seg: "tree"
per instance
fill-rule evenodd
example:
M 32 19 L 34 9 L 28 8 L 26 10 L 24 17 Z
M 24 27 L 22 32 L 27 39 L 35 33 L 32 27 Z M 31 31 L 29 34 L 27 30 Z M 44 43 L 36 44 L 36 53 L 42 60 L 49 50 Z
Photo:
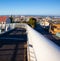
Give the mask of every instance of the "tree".
M 13 23 L 13 19 L 12 15 L 9 17 L 11 21 L 11 23 Z
M 34 28 L 36 27 L 36 19 L 34 18 L 30 18 L 28 23 L 29 23 L 30 26 Z

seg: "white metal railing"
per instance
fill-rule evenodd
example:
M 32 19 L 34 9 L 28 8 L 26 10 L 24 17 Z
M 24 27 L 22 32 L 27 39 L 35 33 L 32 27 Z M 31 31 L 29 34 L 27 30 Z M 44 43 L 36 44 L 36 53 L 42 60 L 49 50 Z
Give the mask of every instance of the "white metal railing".
M 60 47 L 57 46 L 56 44 L 53 43 L 53 42 L 46 38 L 45 37 L 30 27 L 30 26 L 26 25 L 26 29 L 27 29 L 28 41 L 27 44 L 28 44 L 27 52 L 28 52 L 28 61 L 59 61 L 60 60 L 60 55 L 59 54 L 60 54 Z M 32 50 L 33 47 L 33 52 L 34 52 L 35 58 L 32 59 L 32 58 L 30 54 L 31 53 L 30 50 Z M 31 45 L 32 48 L 31 49 L 29 45 Z M 34 57 L 34 56 L 33 56 Z M 31 59 L 32 59 L 32 60 Z
M 10 23 L 6 24 L 0 24 L 0 34 L 3 33 L 4 33 L 13 29 L 17 27 L 25 28 L 25 24 L 23 23 Z M 4 31 L 4 32 L 1 31 L 3 27 Z

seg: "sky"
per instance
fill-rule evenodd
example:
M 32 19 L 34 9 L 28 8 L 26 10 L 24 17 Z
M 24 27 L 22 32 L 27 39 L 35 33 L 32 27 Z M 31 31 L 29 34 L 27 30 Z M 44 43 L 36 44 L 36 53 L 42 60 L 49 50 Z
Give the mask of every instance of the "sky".
M 0 0 L 0 15 L 60 15 L 60 0 Z

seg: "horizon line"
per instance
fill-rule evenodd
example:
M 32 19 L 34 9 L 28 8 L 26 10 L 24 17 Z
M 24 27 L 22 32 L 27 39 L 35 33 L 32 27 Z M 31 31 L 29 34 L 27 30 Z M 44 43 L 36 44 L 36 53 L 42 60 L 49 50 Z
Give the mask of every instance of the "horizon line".
M 16 15 L 27 16 L 60 16 L 60 15 L 49 15 L 45 14 L 47 15 L 43 14 L 45 15 L 37 14 L 3 14 L 1 15 L 0 13 L 0 16 L 4 16 L 7 15 L 5 16 L 14 15 L 12 16 Z

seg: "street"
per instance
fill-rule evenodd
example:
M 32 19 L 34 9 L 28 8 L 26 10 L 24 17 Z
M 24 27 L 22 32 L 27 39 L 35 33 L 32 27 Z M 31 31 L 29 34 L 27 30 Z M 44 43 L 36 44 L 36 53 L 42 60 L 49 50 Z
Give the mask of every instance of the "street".
M 39 24 L 37 24 L 35 30 L 42 34 L 43 36 L 49 39 L 59 46 L 60 46 L 60 39 L 58 40 L 53 37 L 54 36 L 47 31 L 49 30 L 44 30 L 46 29 L 42 28 L 43 27 L 39 25 Z

